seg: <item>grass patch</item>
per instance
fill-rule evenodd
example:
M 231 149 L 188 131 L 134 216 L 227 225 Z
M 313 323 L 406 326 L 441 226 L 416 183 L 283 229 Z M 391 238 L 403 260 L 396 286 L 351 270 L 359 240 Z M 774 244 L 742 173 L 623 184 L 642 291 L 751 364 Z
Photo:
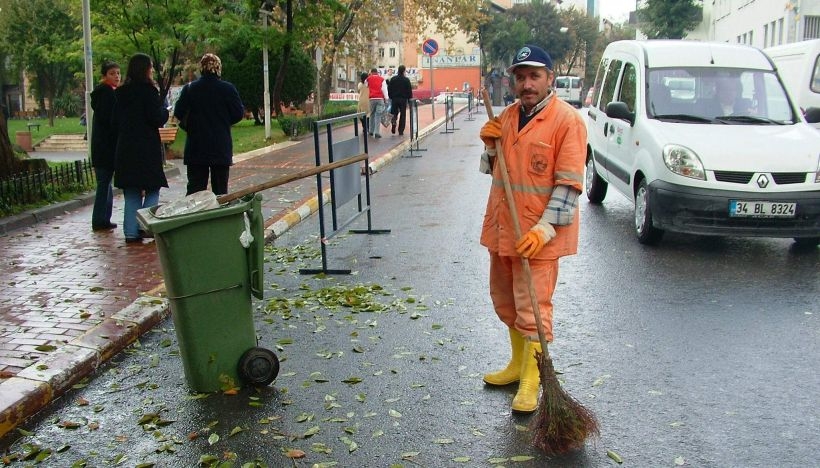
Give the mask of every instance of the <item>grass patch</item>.
M 234 153 L 238 154 L 264 147 L 287 139 L 275 119 L 271 119 L 271 139 L 266 142 L 264 125 L 254 125 L 254 121 L 245 119 L 236 124 L 232 128 L 232 134 Z M 28 131 L 27 122 L 40 123 L 40 129 L 31 131 L 33 144 L 37 144 L 48 137 L 55 134 L 84 134 L 87 130 L 81 125 L 78 116 L 68 118 L 55 118 L 53 126 L 49 126 L 48 119 L 11 119 L 7 120 L 10 140 L 14 145 L 16 131 Z M 177 154 L 182 155 L 186 138 L 185 132 L 181 130 L 177 134 L 177 138 L 171 147 Z

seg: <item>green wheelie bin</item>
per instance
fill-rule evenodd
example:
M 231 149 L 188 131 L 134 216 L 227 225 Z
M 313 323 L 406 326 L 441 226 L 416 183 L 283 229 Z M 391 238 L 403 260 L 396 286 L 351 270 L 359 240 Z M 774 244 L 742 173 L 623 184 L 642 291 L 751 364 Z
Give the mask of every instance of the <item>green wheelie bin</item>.
M 279 369 L 278 359 L 272 351 L 258 347 L 253 320 L 251 295 L 262 299 L 264 284 L 264 230 L 260 194 L 253 194 L 228 204 L 207 210 L 175 215 L 164 216 L 160 206 L 138 210 L 138 222 L 155 237 L 187 384 L 195 392 L 211 392 L 246 383 L 254 385 L 268 385 L 275 379 Z

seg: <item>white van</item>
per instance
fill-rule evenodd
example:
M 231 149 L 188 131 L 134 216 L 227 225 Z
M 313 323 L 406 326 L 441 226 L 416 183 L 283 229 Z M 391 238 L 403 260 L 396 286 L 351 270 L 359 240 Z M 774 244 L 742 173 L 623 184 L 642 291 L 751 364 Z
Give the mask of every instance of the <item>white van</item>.
M 582 79 L 577 76 L 557 76 L 554 81 L 554 86 L 557 96 L 561 99 L 579 108 L 581 107 L 581 95 Z
M 776 65 L 778 72 L 792 97 L 804 112 L 811 108 L 820 108 L 820 39 L 812 40 L 772 47 L 764 50 Z M 815 124 L 815 128 L 820 129 L 820 124 Z
M 634 227 L 639 243 L 657 244 L 666 230 L 699 235 L 791 237 L 800 245 L 815 248 L 820 242 L 820 133 L 808 125 L 784 89 L 771 60 L 759 49 L 736 44 L 687 41 L 652 40 L 648 41 L 620 41 L 608 44 L 596 75 L 593 100 L 587 114 L 588 146 L 585 192 L 590 204 L 602 203 L 610 186 L 634 202 Z M 668 86 L 675 83 L 678 93 Z

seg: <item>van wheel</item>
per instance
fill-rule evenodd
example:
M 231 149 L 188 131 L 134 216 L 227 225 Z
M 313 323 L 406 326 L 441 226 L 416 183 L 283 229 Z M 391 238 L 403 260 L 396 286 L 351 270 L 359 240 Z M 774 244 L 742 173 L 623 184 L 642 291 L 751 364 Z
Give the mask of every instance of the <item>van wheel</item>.
M 647 189 L 646 181 L 642 180 L 639 185 L 635 198 L 634 217 L 636 233 L 639 243 L 647 245 L 655 245 L 660 241 L 663 235 L 664 231 L 653 226 L 652 215 L 649 202 L 649 193 Z
M 596 204 L 600 204 L 605 198 L 608 186 L 607 182 L 602 179 L 596 172 L 594 160 L 590 154 L 587 161 L 585 176 L 585 193 L 590 203 Z
M 809 237 L 805 238 L 794 238 L 795 246 L 799 248 L 812 248 L 817 247 L 820 243 L 820 237 Z

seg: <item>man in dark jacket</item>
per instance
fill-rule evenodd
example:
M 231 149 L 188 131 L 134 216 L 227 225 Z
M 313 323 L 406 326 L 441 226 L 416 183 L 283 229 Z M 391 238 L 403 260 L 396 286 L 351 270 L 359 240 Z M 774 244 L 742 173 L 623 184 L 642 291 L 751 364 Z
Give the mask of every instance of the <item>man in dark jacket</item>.
M 232 163 L 232 149 L 231 126 L 241 120 L 244 115 L 244 108 L 238 92 L 232 83 L 221 80 L 221 61 L 218 56 L 207 52 L 200 61 L 200 78 L 183 87 L 174 109 L 174 114 L 187 134 L 183 161 L 187 168 L 187 195 L 207 189 L 209 174 L 212 192 L 218 195 L 227 193 L 228 189 L 229 168 Z
M 391 133 L 396 134 L 397 115 L 398 117 L 398 125 L 399 135 L 403 135 L 406 124 L 406 115 L 408 102 L 412 97 L 412 88 L 410 80 L 405 75 L 406 68 L 403 64 L 398 67 L 398 74 L 390 79 L 388 83 L 388 94 L 391 101 L 391 108 L 392 120 Z
M 117 137 L 111 127 L 111 121 L 115 100 L 115 90 L 119 84 L 121 75 L 120 67 L 116 62 L 107 61 L 102 64 L 101 69 L 102 80 L 90 94 L 93 113 L 91 144 L 91 159 L 95 172 L 97 184 L 96 192 L 92 215 L 92 229 L 96 231 L 101 230 L 108 230 L 116 228 L 117 224 L 111 222 L 113 203 L 113 194 L 112 183 L 114 172 L 114 155 Z

